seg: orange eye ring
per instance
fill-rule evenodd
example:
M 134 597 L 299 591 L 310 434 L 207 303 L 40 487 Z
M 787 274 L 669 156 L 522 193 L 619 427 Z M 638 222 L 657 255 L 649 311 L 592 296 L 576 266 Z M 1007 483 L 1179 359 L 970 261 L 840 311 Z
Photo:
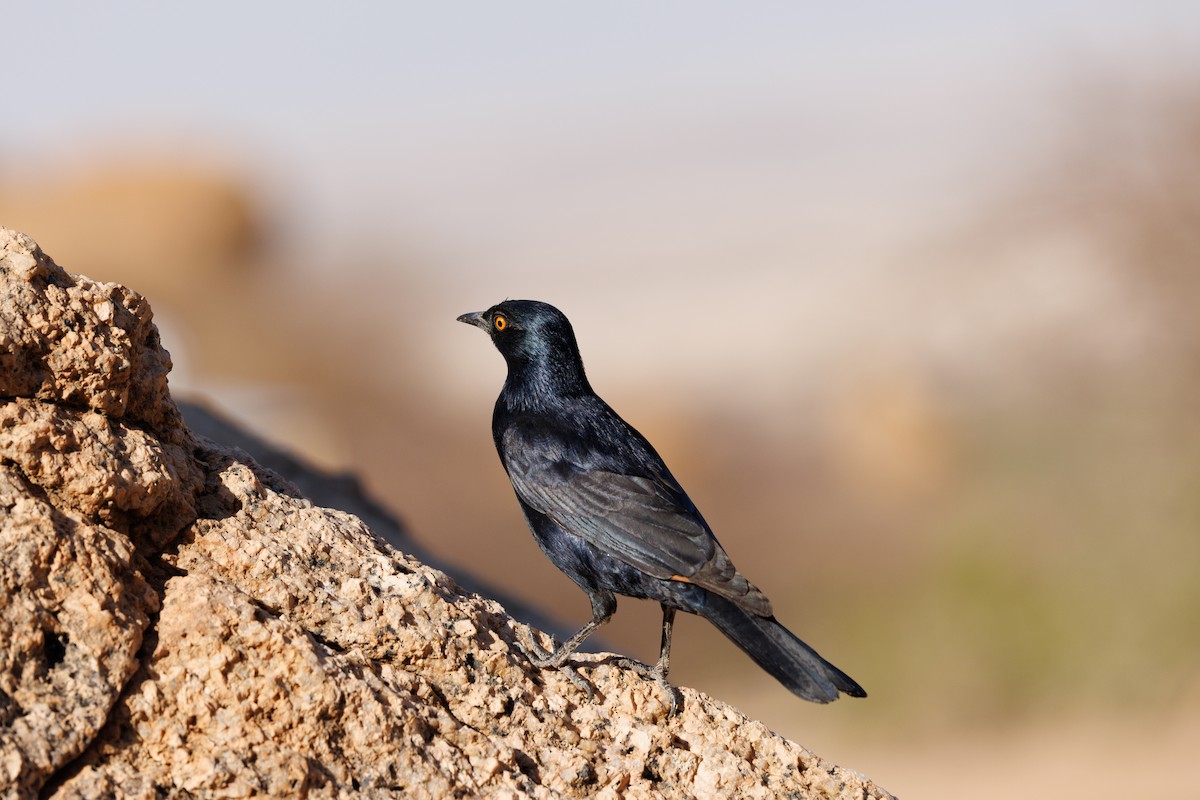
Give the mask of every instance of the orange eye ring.
M 496 330 L 501 331 L 505 330 L 508 326 L 508 321 L 504 316 L 500 315 L 495 318 L 493 323 Z

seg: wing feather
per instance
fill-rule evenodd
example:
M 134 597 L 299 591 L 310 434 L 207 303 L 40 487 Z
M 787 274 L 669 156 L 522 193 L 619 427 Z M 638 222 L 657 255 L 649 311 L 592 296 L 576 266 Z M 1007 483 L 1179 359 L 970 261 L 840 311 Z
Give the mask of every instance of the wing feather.
M 530 436 L 518 426 L 510 426 L 504 433 L 504 465 L 519 498 L 565 530 L 588 541 L 603 552 L 662 580 L 680 580 L 700 585 L 762 616 L 772 615 L 768 598 L 739 574 L 699 514 L 675 481 L 660 474 L 633 475 L 607 468 L 592 468 L 572 453 L 567 441 L 542 431 Z

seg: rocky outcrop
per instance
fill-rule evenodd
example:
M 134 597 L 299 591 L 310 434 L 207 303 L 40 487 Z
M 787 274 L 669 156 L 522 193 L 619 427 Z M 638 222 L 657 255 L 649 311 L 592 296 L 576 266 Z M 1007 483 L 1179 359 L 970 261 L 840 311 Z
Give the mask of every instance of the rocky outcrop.
M 242 451 L 191 434 L 166 390 L 170 358 L 160 346 L 147 302 L 128 289 L 71 275 L 55 265 L 26 236 L 0 230 L 0 696 L 0 797 L 474 796 L 517 797 L 888 797 L 866 779 L 830 764 L 707 696 L 683 688 L 681 713 L 669 717 L 656 686 L 603 655 L 579 656 L 580 669 L 596 689 L 593 698 L 561 672 L 534 670 L 522 655 L 519 642 L 542 635 L 514 621 L 496 601 L 463 591 L 452 579 L 383 543 L 354 515 L 318 506 Z

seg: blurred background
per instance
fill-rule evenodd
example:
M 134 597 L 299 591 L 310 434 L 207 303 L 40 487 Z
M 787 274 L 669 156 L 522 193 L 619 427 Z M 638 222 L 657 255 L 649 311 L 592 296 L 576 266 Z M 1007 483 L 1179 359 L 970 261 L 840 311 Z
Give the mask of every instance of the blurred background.
M 190 8 L 146 3 L 28 3 L 5 8 L 5 94 L 0 122 L 0 223 L 27 232 L 67 269 L 129 285 L 149 297 L 175 364 L 171 385 L 326 470 L 355 472 L 426 550 L 573 627 L 588 618 L 587 600 L 536 551 L 490 443 L 490 413 L 505 367 L 484 336 L 453 318 L 512 296 L 547 300 L 571 316 L 596 390 L 655 443 L 743 570 L 773 598 L 780 618 L 870 690 L 871 699 L 818 707 L 795 700 L 699 619 L 678 624 L 671 673 L 902 796 L 933 798 L 1200 794 L 1200 186 L 1200 5 L 1174 2 L 847 3 L 394 4 L 390 6 L 213 2 Z M 658 652 L 658 608 L 624 600 L 604 644 L 650 661 Z

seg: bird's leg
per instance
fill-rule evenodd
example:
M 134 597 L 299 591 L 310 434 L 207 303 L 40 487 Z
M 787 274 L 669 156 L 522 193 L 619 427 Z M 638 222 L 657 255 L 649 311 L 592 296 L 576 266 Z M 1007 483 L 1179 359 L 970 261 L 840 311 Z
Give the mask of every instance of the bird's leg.
M 676 612 L 675 608 L 662 603 L 663 617 L 659 662 L 651 672 L 660 689 L 670 698 L 668 716 L 673 716 L 677 709 L 677 692 L 668 680 L 673 622 Z
M 526 654 L 532 664 L 540 669 L 562 667 L 567 660 L 598 627 L 608 621 L 614 615 L 617 605 L 615 596 L 610 592 L 596 592 L 588 591 L 591 603 L 593 618 L 573 635 L 561 646 L 551 653 L 541 652 L 536 644 L 526 649 Z
M 675 608 L 662 604 L 663 614 L 662 633 L 660 647 L 660 659 L 655 669 L 664 681 L 667 677 L 669 672 L 670 652 L 674 617 L 676 612 Z

